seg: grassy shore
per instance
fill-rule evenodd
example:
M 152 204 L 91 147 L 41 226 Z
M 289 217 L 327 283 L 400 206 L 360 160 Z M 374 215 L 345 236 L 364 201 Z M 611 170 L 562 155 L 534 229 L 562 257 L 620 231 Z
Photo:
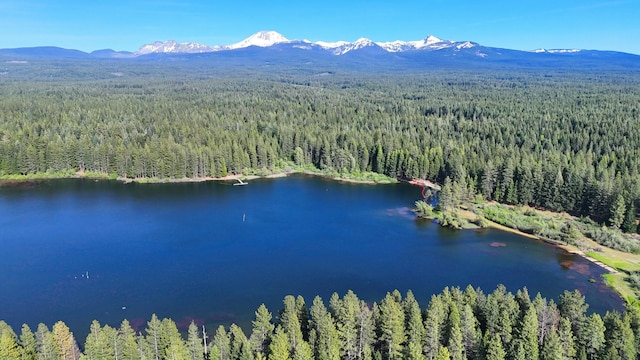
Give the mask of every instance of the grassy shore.
M 114 174 L 95 172 L 66 171 L 37 173 L 22 175 L 4 175 L 0 176 L 0 183 L 9 183 L 25 181 L 58 179 L 73 178 L 82 178 L 112 180 L 117 180 L 126 183 L 132 182 L 141 183 L 170 183 L 193 182 L 216 181 L 232 181 L 236 179 L 249 180 L 261 178 L 277 178 L 284 177 L 295 174 L 304 174 L 322 177 L 338 181 L 345 182 L 363 184 L 380 184 L 397 183 L 396 179 L 372 172 L 362 172 L 342 173 L 334 171 L 320 170 L 306 166 L 289 166 L 291 167 L 280 168 L 272 170 L 262 169 L 247 169 L 241 173 L 228 175 L 220 177 L 180 178 L 136 178 L 122 177 Z
M 607 270 L 610 273 L 603 276 L 608 285 L 613 289 L 625 300 L 628 305 L 640 306 L 637 293 L 630 285 L 630 274 L 640 271 L 640 255 L 615 249 L 602 245 L 587 235 L 594 234 L 604 231 L 600 226 L 564 213 L 556 213 L 525 207 L 508 206 L 494 203 L 488 203 L 474 206 L 472 210 L 463 213 L 467 219 L 473 220 L 478 216 L 486 217 L 489 227 L 510 232 L 551 243 L 572 253 L 582 256 Z M 619 237 L 635 241 L 630 236 L 619 233 L 619 230 L 611 229 L 605 229 L 609 232 L 618 232 Z

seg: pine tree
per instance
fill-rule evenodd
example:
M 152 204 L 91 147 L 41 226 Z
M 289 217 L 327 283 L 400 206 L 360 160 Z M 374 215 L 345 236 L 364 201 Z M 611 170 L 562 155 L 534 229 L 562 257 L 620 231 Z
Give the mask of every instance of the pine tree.
M 331 313 L 334 314 L 337 332 L 340 340 L 341 355 L 348 359 L 355 359 L 358 355 L 358 319 L 360 311 L 360 304 L 358 298 L 350 289 L 341 301 L 336 293 L 332 297 L 330 301 Z
M 270 339 L 275 327 L 271 321 L 272 319 L 272 315 L 268 310 L 264 304 L 261 304 L 255 313 L 255 319 L 252 323 L 252 333 L 249 340 L 251 344 L 253 351 L 258 354 L 265 356 L 267 351 Z
M 431 360 L 437 355 L 439 350 L 442 345 L 441 342 L 444 321 L 446 317 L 445 311 L 445 307 L 439 296 L 433 295 L 426 313 L 424 328 L 425 326 L 426 333 L 424 347 L 425 347 L 424 351 L 426 358 Z
M 274 335 L 272 337 L 271 342 L 269 346 L 269 353 L 268 360 L 291 360 L 290 353 L 291 350 L 289 336 L 286 334 L 281 326 L 278 326 L 275 331 Z
M 91 360 L 113 359 L 114 355 L 114 348 L 110 338 L 108 339 L 100 324 L 97 320 L 94 320 L 90 327 L 90 332 L 85 341 L 85 355 Z
M 20 360 L 21 356 L 21 352 L 14 333 L 11 331 L 0 331 L 0 359 L 7 360 Z
M 146 339 L 148 342 L 148 346 L 151 351 L 154 360 L 159 360 L 161 355 L 161 341 L 162 325 L 156 314 L 152 314 L 151 320 L 147 323 L 147 327 L 145 330 L 146 335 Z
M 294 296 L 288 295 L 283 299 L 284 306 L 280 318 L 280 325 L 289 338 L 291 351 L 293 352 L 297 346 L 298 342 L 303 339 L 303 337 L 299 320 L 299 311 Z
M 599 314 L 595 313 L 586 319 L 581 335 L 582 344 L 586 350 L 587 357 L 591 360 L 596 359 L 598 354 L 603 348 L 605 344 L 605 327 L 602 319 Z
M 476 358 L 479 353 L 479 346 L 482 337 L 478 322 L 469 303 L 465 303 L 461 321 L 461 327 L 465 356 L 468 358 Z
M 23 324 L 22 326 L 20 338 L 21 350 L 21 360 L 35 360 L 37 355 L 36 350 L 36 340 L 35 336 L 27 324 Z
M 411 291 L 409 290 L 403 302 L 406 323 L 405 325 L 407 342 L 407 346 L 406 350 L 409 352 L 416 348 L 422 349 L 426 333 L 419 305 Z M 408 346 L 413 344 L 413 349 Z
M 434 359 L 437 360 L 450 360 L 451 358 L 449 350 L 448 351 L 447 347 L 440 347 L 436 356 Z
M 623 222 L 625 217 L 626 209 L 625 200 L 622 194 L 619 194 L 612 204 L 610 211 L 609 223 L 615 228 L 620 228 Z
M 76 360 L 80 358 L 80 351 L 78 347 L 74 337 L 65 323 L 61 321 L 57 321 L 52 328 L 52 334 L 56 348 L 56 350 L 62 360 Z
M 392 294 L 388 293 L 380 304 L 379 307 L 380 314 L 378 327 L 380 332 L 380 340 L 385 358 L 390 360 L 402 358 L 403 345 L 406 339 L 404 326 L 405 322 L 402 306 Z
M 224 327 L 221 324 L 217 329 L 212 342 L 212 346 L 215 346 L 217 351 L 219 360 L 232 360 L 230 356 L 230 339 Z M 211 354 L 213 359 L 213 352 L 212 354 Z
M 168 359 L 188 359 L 189 353 L 185 343 L 177 328 L 176 324 L 172 319 L 164 318 L 161 323 L 162 325 L 161 338 L 161 343 L 160 347 L 163 358 Z
M 448 329 L 448 347 L 450 354 L 452 360 L 461 360 L 465 359 L 465 349 L 463 343 L 463 338 L 461 328 L 461 322 L 459 313 L 458 308 L 455 302 L 451 304 L 448 322 L 449 322 Z
M 562 316 L 567 318 L 571 322 L 573 333 L 580 338 L 582 338 L 582 325 L 586 319 L 585 315 L 589 305 L 585 303 L 585 298 L 578 290 L 570 291 L 564 291 L 561 295 L 558 307 Z
M 540 360 L 558 360 L 563 359 L 563 352 L 559 337 L 555 330 L 549 332 L 545 338 L 541 354 L 540 355 Z
M 636 221 L 636 211 L 635 206 L 633 201 L 627 208 L 624 219 L 620 229 L 626 233 L 637 233 L 638 227 Z
M 528 355 L 528 359 L 533 360 L 537 359 L 539 354 L 538 347 L 538 322 L 536 310 L 532 305 L 526 309 L 520 325 L 518 334 L 517 335 L 518 339 L 522 341 L 525 353 Z
M 360 301 L 360 311 L 357 318 L 357 349 L 356 358 L 368 360 L 372 358 L 372 344 L 374 343 L 375 339 L 374 323 L 372 311 L 364 301 Z
M 204 350 L 202 338 L 200 336 L 198 326 L 192 321 L 189 326 L 188 330 L 187 339 L 187 346 L 189 353 L 189 358 L 192 360 L 204 360 Z
M 138 346 L 135 333 L 128 320 L 124 319 L 122 322 L 118 330 L 117 341 L 119 352 L 119 359 L 126 360 L 140 359 Z
M 248 347 L 249 345 L 246 336 L 240 327 L 235 324 L 232 324 L 229 329 L 230 347 L 230 359 L 239 359 L 241 355 L 243 347 Z
M 559 340 L 562 347 L 562 359 L 574 359 L 576 355 L 576 349 L 575 338 L 572 332 L 571 328 L 571 324 L 569 320 L 563 317 L 560 321 L 558 331 Z
M 319 296 L 315 296 L 310 311 L 311 315 L 310 324 L 310 341 L 315 353 L 315 358 L 323 360 L 338 360 L 340 357 L 341 346 L 341 341 L 333 319 Z M 350 354 L 345 351 L 347 358 Z
M 38 359 L 45 360 L 56 360 L 61 359 L 56 349 L 56 345 L 52 335 L 46 324 L 40 323 L 37 328 L 35 335 L 36 340 L 37 344 L 37 351 Z
M 485 360 L 505 360 L 506 355 L 501 339 L 500 335 L 498 333 L 490 334 L 488 333 L 485 335 L 486 339 L 484 342 L 485 344 Z

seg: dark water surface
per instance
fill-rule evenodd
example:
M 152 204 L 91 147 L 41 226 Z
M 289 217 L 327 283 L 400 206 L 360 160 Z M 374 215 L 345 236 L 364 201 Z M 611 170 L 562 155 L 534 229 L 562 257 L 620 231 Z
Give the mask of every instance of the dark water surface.
M 211 325 L 237 323 L 248 328 L 257 308 L 263 302 L 276 315 L 286 294 L 303 295 L 308 305 L 317 294 L 327 301 L 332 292 L 345 293 L 349 288 L 366 301 L 379 301 L 387 291 L 412 289 L 424 308 L 431 294 L 440 292 L 444 287 L 473 285 L 491 293 L 500 282 L 513 292 L 526 285 L 532 297 L 537 292 L 555 300 L 564 289 L 581 289 L 595 312 L 622 308 L 621 300 L 601 282 L 602 269 L 579 257 L 567 254 L 547 244 L 499 231 L 451 231 L 429 222 L 417 221 L 408 209 L 420 195 L 420 189 L 404 184 L 370 186 L 346 184 L 305 176 L 295 176 L 282 179 L 260 179 L 240 188 L 229 183 L 134 184 L 87 180 L 61 180 L 41 182 L 33 186 L 0 187 L 0 316 L 18 331 L 23 322 L 34 328 L 40 321 L 50 326 L 57 320 L 64 320 L 82 343 L 93 318 L 104 324 L 118 325 L 125 317 L 142 330 L 152 313 L 173 319 L 181 326 L 187 326 L 191 319 Z

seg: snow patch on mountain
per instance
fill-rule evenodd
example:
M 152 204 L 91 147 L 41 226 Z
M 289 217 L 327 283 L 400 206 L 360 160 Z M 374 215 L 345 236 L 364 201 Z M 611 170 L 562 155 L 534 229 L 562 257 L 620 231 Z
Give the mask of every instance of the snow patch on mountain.
M 173 40 L 162 42 L 158 41 L 151 44 L 144 45 L 133 55 L 137 56 L 155 53 L 199 53 L 230 50 L 246 48 L 251 46 L 268 47 L 280 44 L 290 44 L 296 48 L 310 50 L 319 47 L 337 55 L 343 55 L 350 52 L 370 47 L 379 47 L 391 53 L 420 50 L 437 50 L 447 48 L 453 48 L 458 50 L 472 48 L 478 44 L 470 42 L 457 42 L 449 40 L 443 40 L 430 34 L 425 39 L 414 41 L 406 41 L 398 40 L 390 42 L 375 42 L 367 38 L 361 38 L 353 42 L 342 41 L 330 42 L 320 41 L 312 42 L 308 40 L 290 40 L 275 31 L 261 31 L 237 43 L 223 46 L 210 46 L 193 42 L 179 43 Z
M 417 50 L 437 50 L 454 47 L 459 50 L 474 47 L 474 43 L 468 41 L 464 42 L 457 42 L 449 40 L 443 40 L 431 35 L 422 40 L 412 41 L 404 41 L 398 40 L 391 42 L 379 42 L 376 44 L 390 52 L 399 52 Z
M 169 40 L 165 42 L 157 41 L 151 44 L 147 44 L 142 46 L 139 50 L 134 53 L 136 55 L 143 55 L 155 53 L 201 53 L 215 51 L 217 47 L 213 47 L 206 45 L 192 42 L 178 43 L 173 40 Z
M 230 50 L 244 48 L 252 46 L 267 47 L 282 43 L 292 42 L 282 35 L 274 31 L 261 31 L 237 43 L 230 45 L 226 46 L 225 48 Z

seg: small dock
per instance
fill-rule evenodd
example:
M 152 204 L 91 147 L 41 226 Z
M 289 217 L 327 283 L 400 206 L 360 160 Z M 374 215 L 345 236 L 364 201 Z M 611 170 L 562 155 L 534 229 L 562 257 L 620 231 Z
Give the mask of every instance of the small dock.
M 407 182 L 410 184 L 422 187 L 424 187 L 440 191 L 442 187 L 428 180 L 422 179 L 414 179 Z
M 232 184 L 235 186 L 243 186 L 248 184 L 247 182 L 243 182 L 241 179 L 237 178 L 235 179 L 239 182 Z

